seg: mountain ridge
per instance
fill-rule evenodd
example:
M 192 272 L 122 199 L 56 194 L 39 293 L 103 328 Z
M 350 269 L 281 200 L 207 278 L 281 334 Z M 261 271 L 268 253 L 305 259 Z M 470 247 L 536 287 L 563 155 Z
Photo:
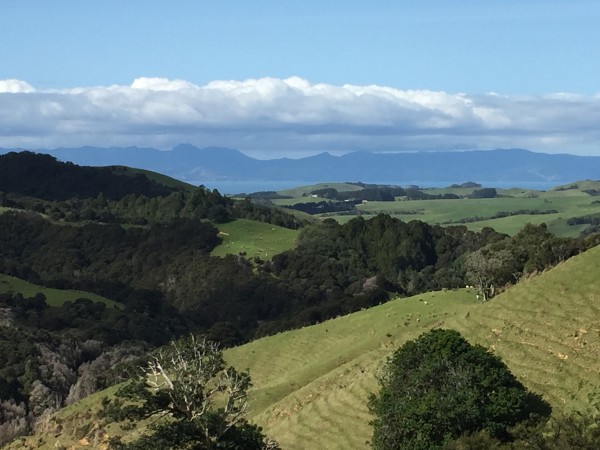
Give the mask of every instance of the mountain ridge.
M 393 182 L 401 184 L 416 180 L 423 182 L 461 182 L 468 180 L 491 182 L 567 182 L 577 179 L 594 179 L 600 171 L 600 156 L 579 156 L 567 154 L 553 154 L 537 153 L 523 149 L 504 149 L 457 151 L 387 153 L 365 152 L 354 152 L 336 156 L 326 152 L 298 159 L 282 158 L 264 160 L 256 159 L 237 150 L 223 147 L 213 147 L 199 148 L 190 144 L 180 144 L 168 151 L 144 147 L 90 147 L 43 149 L 31 150 L 53 155 L 59 159 L 81 165 L 95 166 L 122 165 L 160 172 L 182 181 L 197 183 L 205 181 L 332 181 Z M 14 149 L 0 149 L 0 153 L 5 153 Z

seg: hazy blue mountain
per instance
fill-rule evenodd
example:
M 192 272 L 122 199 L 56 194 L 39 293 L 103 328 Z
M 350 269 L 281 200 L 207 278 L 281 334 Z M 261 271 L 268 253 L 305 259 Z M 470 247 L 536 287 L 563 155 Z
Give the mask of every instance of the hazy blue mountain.
M 467 180 L 484 180 L 488 182 L 567 182 L 580 179 L 598 178 L 600 174 L 600 157 L 536 153 L 520 149 L 507 149 L 482 151 L 391 153 L 354 152 L 339 156 L 324 153 L 299 159 L 284 158 L 268 160 L 256 160 L 236 150 L 225 148 L 198 148 L 188 144 L 181 144 L 168 151 L 146 148 L 129 147 L 123 148 L 61 148 L 35 151 L 52 154 L 62 161 L 69 161 L 81 165 L 99 166 L 110 165 L 124 165 L 157 171 L 181 180 L 196 183 L 215 180 L 330 181 L 395 182 L 400 184 L 416 180 L 423 182 L 463 182 Z

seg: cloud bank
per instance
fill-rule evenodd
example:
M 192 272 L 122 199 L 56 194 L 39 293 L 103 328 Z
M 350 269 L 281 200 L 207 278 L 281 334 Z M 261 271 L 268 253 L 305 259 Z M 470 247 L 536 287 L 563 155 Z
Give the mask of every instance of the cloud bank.
M 137 78 L 128 86 L 121 85 L 45 90 L 37 89 L 23 80 L 0 80 L 0 148 L 48 148 L 62 146 L 143 146 L 165 148 L 184 142 L 201 146 L 227 146 L 265 157 L 295 156 L 323 151 L 340 152 L 359 150 L 380 151 L 404 151 L 518 147 L 539 151 L 600 155 L 600 95 L 551 94 L 540 96 L 469 95 L 422 90 L 405 90 L 373 85 L 368 86 L 313 84 L 296 76 L 288 79 L 263 78 L 240 81 L 215 81 L 201 87 L 187 81 L 158 78 Z

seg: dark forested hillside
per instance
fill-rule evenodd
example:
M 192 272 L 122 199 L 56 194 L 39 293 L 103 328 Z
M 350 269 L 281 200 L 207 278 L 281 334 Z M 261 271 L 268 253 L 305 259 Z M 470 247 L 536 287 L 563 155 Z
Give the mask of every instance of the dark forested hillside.
M 303 222 L 294 216 L 274 207 L 254 204 L 248 200 L 234 200 L 223 196 L 216 190 L 211 190 L 202 186 L 191 189 L 187 186 L 179 188 L 171 187 L 150 180 L 145 174 L 113 168 L 82 167 L 69 163 L 63 163 L 48 155 L 20 152 L 0 156 L 0 206 L 35 211 L 46 215 L 56 221 L 78 222 L 87 221 L 141 225 L 152 223 L 167 223 L 176 219 L 207 219 L 215 223 L 227 222 L 235 218 L 246 218 L 294 229 L 301 227 Z
M 37 154 L 30 152 L 11 153 L 0 156 L 0 191 L 11 192 L 47 200 L 63 200 L 74 197 L 82 198 L 95 197 L 101 193 L 108 199 L 119 199 L 128 194 L 143 194 L 148 197 L 153 197 L 166 195 L 175 190 L 150 180 L 141 173 L 131 176 L 114 174 L 109 168 L 82 167 L 71 163 L 63 163 L 58 161 L 50 155 Z

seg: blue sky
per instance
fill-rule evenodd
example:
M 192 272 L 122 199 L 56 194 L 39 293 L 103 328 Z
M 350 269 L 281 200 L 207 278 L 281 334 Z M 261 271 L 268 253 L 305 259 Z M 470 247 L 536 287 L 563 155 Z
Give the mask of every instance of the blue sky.
M 1 0 L 0 25 L 0 118 L 6 119 L 4 128 L 0 124 L 0 146 L 117 145 L 153 145 L 165 147 L 187 140 L 197 145 L 225 145 L 262 155 L 305 154 L 322 151 L 370 150 L 375 151 L 489 148 L 496 146 L 525 147 L 540 151 L 600 154 L 596 120 L 600 118 L 600 1 L 519 0 L 343 1 L 134 1 L 61 1 Z M 221 98 L 199 96 L 192 102 L 186 92 L 200 90 L 217 82 Z M 248 89 L 260 98 L 247 102 Z M 21 110 L 22 122 L 9 113 Z M 177 109 L 188 117 L 173 117 Z M 122 88 L 117 97 L 111 86 Z M 111 123 L 111 117 L 120 117 L 120 123 Z M 448 121 L 436 116 L 442 110 Z M 137 80 L 137 91 L 128 93 Z M 457 112 L 456 101 L 465 109 Z M 390 102 L 388 88 L 395 100 Z

